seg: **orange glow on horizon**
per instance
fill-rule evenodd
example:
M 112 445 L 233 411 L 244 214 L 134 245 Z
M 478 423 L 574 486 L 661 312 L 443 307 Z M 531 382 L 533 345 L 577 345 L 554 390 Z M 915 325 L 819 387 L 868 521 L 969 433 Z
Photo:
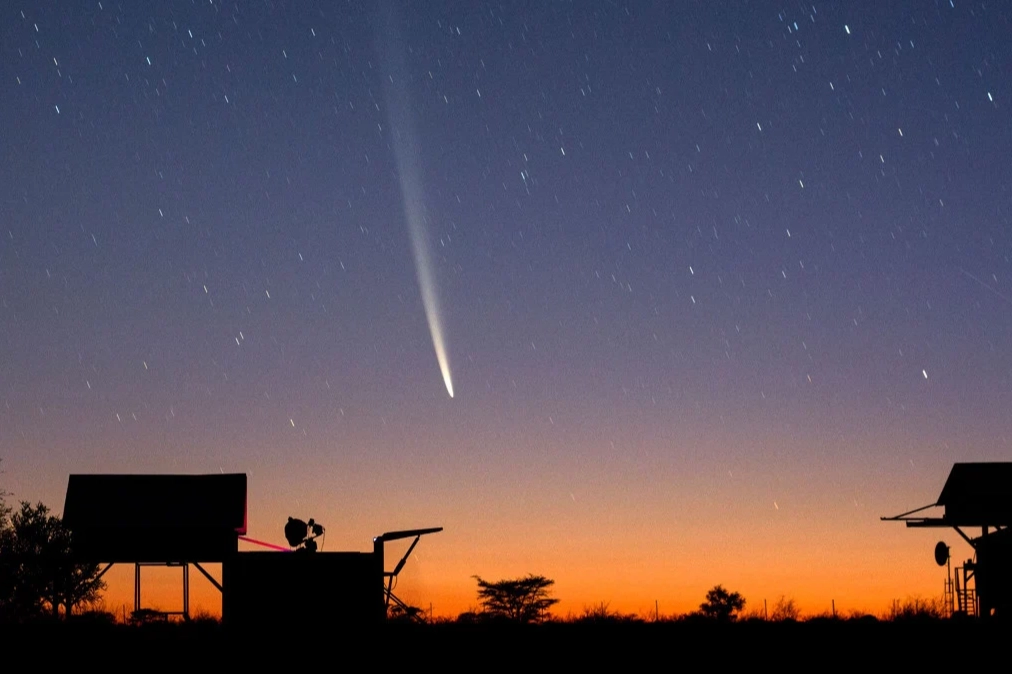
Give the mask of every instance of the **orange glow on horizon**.
M 563 616 L 605 603 L 613 611 L 651 616 L 656 603 L 662 616 L 693 611 L 716 583 L 744 594 L 749 612 L 784 597 L 794 599 L 803 613 L 848 612 L 885 613 L 894 599 L 940 596 L 944 571 L 935 566 L 931 551 L 940 538 L 952 545 L 954 561 L 972 556 L 970 548 L 949 530 L 911 530 L 879 519 L 934 500 L 957 456 L 920 465 L 894 461 L 887 474 L 877 462 L 852 459 L 882 457 L 888 449 L 943 441 L 899 437 L 867 430 L 827 440 L 814 432 L 754 436 L 682 425 L 653 428 L 628 423 L 602 439 L 556 419 L 550 430 L 528 429 L 497 435 L 466 418 L 445 434 L 422 435 L 409 415 L 394 425 L 362 428 L 335 451 L 326 432 L 306 441 L 295 470 L 279 460 L 272 464 L 226 465 L 224 471 L 247 471 L 249 536 L 283 545 L 282 529 L 287 517 L 314 518 L 328 528 L 322 550 L 371 550 L 373 537 L 385 531 L 442 525 L 444 532 L 423 538 L 401 575 L 398 596 L 443 618 L 477 607 L 474 574 L 491 580 L 535 573 L 555 580 L 556 613 Z M 144 569 L 144 606 L 172 609 L 181 604 L 178 569 L 160 577 Z M 132 609 L 132 569 L 120 564 L 107 575 L 106 607 L 120 615 Z M 191 571 L 191 610 L 220 614 L 220 595 L 198 572 Z M 277 456 L 276 439 L 251 439 L 243 448 L 252 455 Z M 603 446 L 610 446 L 607 458 L 572 472 L 571 463 Z M 983 438 L 973 444 L 983 448 L 975 458 L 1001 457 L 999 441 Z M 388 544 L 387 567 L 394 565 L 409 542 Z M 147 472 L 179 471 L 171 461 L 140 467 Z M 110 471 L 116 468 L 96 461 L 84 468 L 75 461 L 74 471 Z M 42 500 L 61 503 L 66 479 Z M 393 472 L 384 458 L 387 451 L 401 453 Z M 435 470 L 429 459 L 437 455 L 451 470 Z M 517 455 L 517 447 L 538 449 L 539 454 Z M 814 458 L 804 454 L 813 446 L 820 450 Z M 483 428 L 481 444 L 471 437 Z
M 695 611 L 708 589 L 719 583 L 746 596 L 746 613 L 762 611 L 764 599 L 771 609 L 781 596 L 794 600 L 804 615 L 830 614 L 834 605 L 840 617 L 856 613 L 885 614 L 893 601 L 913 597 L 940 597 L 944 570 L 937 567 L 930 555 L 939 533 L 907 530 L 894 523 L 875 523 L 884 528 L 892 526 L 895 545 L 887 548 L 860 547 L 843 537 L 841 549 L 830 555 L 804 542 L 804 536 L 789 546 L 754 547 L 756 542 L 708 542 L 702 553 L 680 554 L 677 548 L 620 548 L 585 556 L 562 552 L 506 556 L 508 563 L 473 569 L 434 537 L 423 543 L 402 572 L 398 594 L 405 601 L 445 619 L 478 609 L 473 573 L 491 580 L 540 572 L 556 581 L 552 595 L 561 599 L 553 614 L 563 618 L 605 604 L 611 611 L 651 618 L 656 608 L 663 618 Z M 181 571 L 146 567 L 142 571 L 143 606 L 169 611 L 181 609 Z M 133 576 L 132 565 L 117 565 L 105 576 L 109 586 L 104 598 L 104 607 L 121 618 L 132 610 Z M 191 567 L 191 614 L 221 615 L 220 593 Z M 971 555 L 948 536 L 955 560 Z M 220 564 L 204 565 L 217 580 L 221 578 Z M 395 564 L 401 551 L 387 557 L 388 568 Z M 752 555 L 752 562 L 735 556 Z

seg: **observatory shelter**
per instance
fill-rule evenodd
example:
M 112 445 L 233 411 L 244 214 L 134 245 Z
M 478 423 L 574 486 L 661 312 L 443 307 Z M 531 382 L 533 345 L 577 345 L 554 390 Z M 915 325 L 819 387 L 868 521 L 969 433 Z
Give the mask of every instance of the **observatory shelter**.
M 141 568 L 145 566 L 181 567 L 183 575 L 183 606 L 180 615 L 189 616 L 189 566 L 194 565 L 220 591 L 222 586 L 202 567 L 200 563 L 224 562 L 238 554 L 238 537 L 246 534 L 247 479 L 245 474 L 213 474 L 209 475 L 70 475 L 62 520 L 73 533 L 76 557 L 85 561 L 106 564 L 103 574 L 115 563 L 133 563 L 135 567 L 134 610 L 141 610 Z
M 315 538 L 324 535 L 324 528 L 311 519 L 308 524 L 290 517 L 285 532 L 290 548 L 247 538 L 247 478 L 245 474 L 215 474 L 207 475 L 70 475 L 63 518 L 73 535 L 75 557 L 84 562 L 105 563 L 101 575 L 116 563 L 134 563 L 134 611 L 141 611 L 141 568 L 154 565 L 182 568 L 183 578 L 183 606 L 181 612 L 161 612 L 189 617 L 189 567 L 194 565 L 222 594 L 222 621 L 233 626 L 282 625 L 288 628 L 339 624 L 361 625 L 383 620 L 392 604 L 410 616 L 411 609 L 394 594 L 397 577 L 422 536 L 441 531 L 440 527 L 387 532 L 374 538 L 371 552 L 319 552 Z M 384 570 L 385 544 L 410 538 L 412 542 L 392 572 Z M 202 563 L 222 563 L 221 583 L 202 567 Z M 239 540 L 276 550 L 270 551 L 238 551 Z
M 957 568 L 956 587 L 952 594 L 958 601 L 959 609 L 964 612 L 1009 617 L 1012 612 L 1012 529 L 1012 462 L 955 463 L 936 502 L 883 520 L 905 522 L 908 527 L 952 528 L 975 550 L 975 557 Z M 936 549 L 936 561 L 943 566 L 948 563 L 948 547 L 940 541 Z M 942 515 L 923 515 L 929 510 L 938 507 L 944 508 Z M 979 527 L 980 536 L 972 536 L 963 530 Z M 968 587 L 973 581 L 973 593 Z M 960 573 L 963 578 L 960 586 Z

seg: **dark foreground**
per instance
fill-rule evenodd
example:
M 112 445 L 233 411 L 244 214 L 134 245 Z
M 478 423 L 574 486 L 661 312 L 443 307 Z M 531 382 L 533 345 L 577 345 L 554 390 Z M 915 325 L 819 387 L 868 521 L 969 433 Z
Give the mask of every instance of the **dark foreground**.
M 294 671 L 473 672 L 533 671 L 758 672 L 922 672 L 1009 671 L 1009 625 L 943 621 L 913 622 L 840 621 L 826 620 L 800 623 L 746 623 L 727 625 L 675 623 L 613 624 L 552 624 L 522 627 L 487 625 L 388 625 L 372 630 L 251 631 L 233 632 L 215 624 L 6 626 L 2 630 L 8 663 L 18 663 L 17 670 L 107 672 L 290 672 Z

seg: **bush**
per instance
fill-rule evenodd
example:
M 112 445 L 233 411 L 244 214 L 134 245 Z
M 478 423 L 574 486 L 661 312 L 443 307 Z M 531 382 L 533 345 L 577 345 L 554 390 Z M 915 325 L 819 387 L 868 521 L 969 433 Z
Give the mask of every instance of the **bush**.
M 387 616 L 388 620 L 395 623 L 411 623 L 419 621 L 425 622 L 425 616 L 424 612 L 421 608 L 413 606 L 405 606 L 395 605 L 389 608 Z
M 117 623 L 117 619 L 114 613 L 101 609 L 90 609 L 71 616 L 69 620 L 78 625 L 113 625 Z
M 939 598 L 924 599 L 919 597 L 908 597 L 905 601 L 894 600 L 886 614 L 885 618 L 890 621 L 931 620 L 939 620 L 947 616 L 944 604 Z
M 143 608 L 138 610 L 133 611 L 130 616 L 129 622 L 134 625 L 146 625 L 156 623 L 167 623 L 169 616 L 167 613 L 153 608 Z
M 725 622 L 734 621 L 740 611 L 744 608 L 746 601 L 740 593 L 727 591 L 722 585 L 718 585 L 707 591 L 706 600 L 700 606 L 699 612 L 705 617 L 714 620 Z
M 774 605 L 773 609 L 769 616 L 770 620 L 779 622 L 788 621 L 797 621 L 800 616 L 800 612 L 793 598 L 786 598 L 781 595 Z
M 623 614 L 615 610 L 611 610 L 608 602 L 601 602 L 596 605 L 584 607 L 581 613 L 572 620 L 576 623 L 642 623 L 643 619 L 634 614 Z
M 481 613 L 471 610 L 460 613 L 457 617 L 456 622 L 460 624 L 476 624 L 481 622 Z
M 201 609 L 190 616 L 190 622 L 194 624 L 203 625 L 218 625 L 221 623 L 220 616 L 214 614 L 207 610 Z

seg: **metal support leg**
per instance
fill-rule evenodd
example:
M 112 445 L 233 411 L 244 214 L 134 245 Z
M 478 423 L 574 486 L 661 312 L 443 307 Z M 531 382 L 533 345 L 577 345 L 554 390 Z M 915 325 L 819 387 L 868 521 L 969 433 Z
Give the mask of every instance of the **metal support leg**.
M 134 611 L 136 612 L 140 610 L 141 596 L 141 567 L 140 563 L 135 563 L 134 606 Z
M 190 621 L 189 606 L 189 563 L 182 563 L 183 571 L 183 616 L 186 621 Z

